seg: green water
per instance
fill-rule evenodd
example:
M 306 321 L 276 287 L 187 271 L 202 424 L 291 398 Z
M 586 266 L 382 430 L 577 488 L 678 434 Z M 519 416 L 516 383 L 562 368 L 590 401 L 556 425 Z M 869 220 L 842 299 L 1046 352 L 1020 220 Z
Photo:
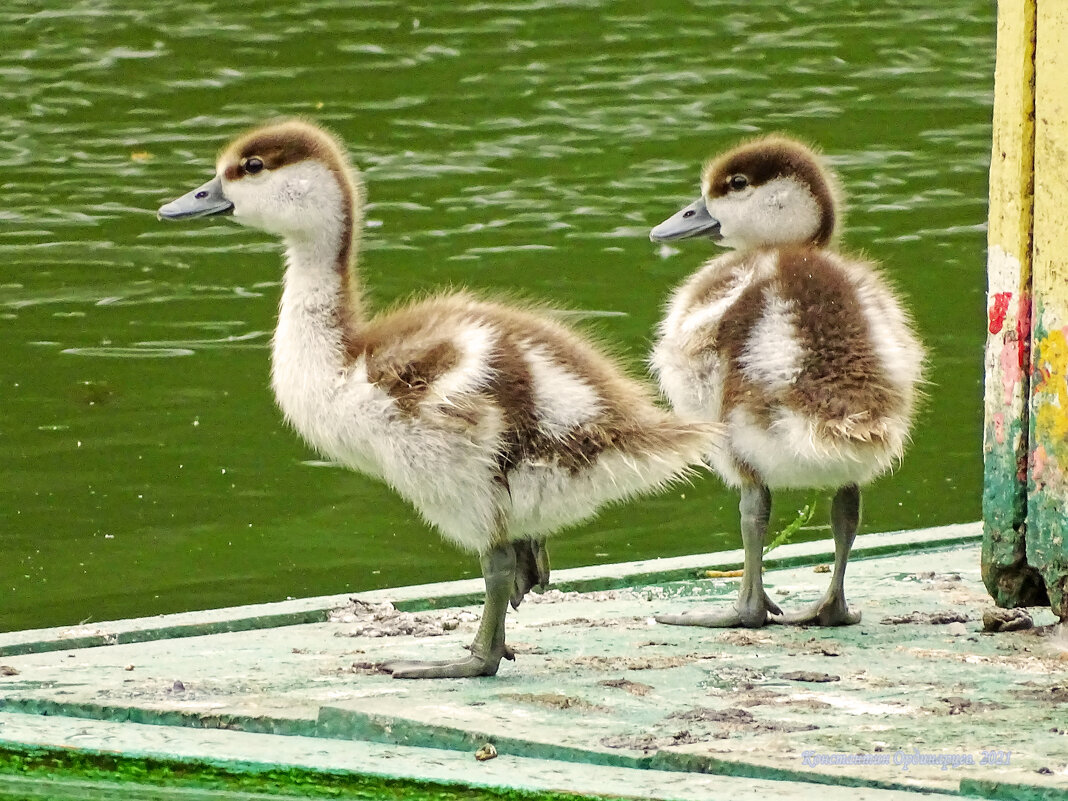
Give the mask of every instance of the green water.
M 699 164 L 709 154 L 757 131 L 784 130 L 819 143 L 840 170 L 851 202 L 843 244 L 880 260 L 909 297 L 931 358 L 929 395 L 903 467 L 866 493 L 866 531 L 890 530 L 978 519 L 980 512 L 980 437 L 986 196 L 994 27 L 990 0 L 879 3 L 856 0 L 661 3 L 516 1 L 432 2 L 305 0 L 288 3 L 103 0 L 12 1 L 0 8 L 0 127 L 0 631 L 476 576 L 476 561 L 442 544 L 397 497 L 373 481 L 322 464 L 280 421 L 268 388 L 268 342 L 279 292 L 279 247 L 262 235 L 221 222 L 174 226 L 156 222 L 156 207 L 209 177 L 216 149 L 241 128 L 277 114 L 309 114 L 340 132 L 366 175 L 371 199 L 362 270 L 376 305 L 431 287 L 461 285 L 517 293 L 590 313 L 593 326 L 640 370 L 662 302 L 670 288 L 714 251 L 698 242 L 675 251 L 650 244 L 646 230 L 696 194 Z M 735 497 L 710 477 L 656 499 L 608 511 L 597 522 L 557 537 L 552 548 L 556 567 L 737 547 Z M 808 499 L 802 493 L 779 498 L 780 523 Z

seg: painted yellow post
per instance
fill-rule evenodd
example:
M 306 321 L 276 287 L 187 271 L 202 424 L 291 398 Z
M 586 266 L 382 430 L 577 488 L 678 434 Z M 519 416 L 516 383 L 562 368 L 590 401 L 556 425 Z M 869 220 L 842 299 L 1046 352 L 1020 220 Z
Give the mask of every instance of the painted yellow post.
M 1035 64 L 1035 161 L 1032 278 L 1033 302 L 1029 476 L 1027 522 L 1027 561 L 1042 572 L 1053 610 L 1068 620 L 1068 2 L 1043 0 L 1037 6 Z
M 1035 51 L 1036 0 L 1001 0 L 998 5 L 997 46 L 988 240 L 988 338 L 986 347 L 984 457 L 984 540 L 982 562 L 984 582 L 999 606 L 1035 605 L 1047 602 L 1041 575 L 1027 563 L 1026 549 L 1029 365 L 1033 207 Z

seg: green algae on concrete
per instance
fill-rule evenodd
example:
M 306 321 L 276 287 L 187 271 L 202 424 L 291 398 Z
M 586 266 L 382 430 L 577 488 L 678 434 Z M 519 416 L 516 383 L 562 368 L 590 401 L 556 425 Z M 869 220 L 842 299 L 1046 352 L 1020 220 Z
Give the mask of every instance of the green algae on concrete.
M 378 801 L 577 801 L 580 797 L 570 793 L 521 791 L 511 789 L 483 788 L 385 778 L 354 773 L 328 773 L 300 767 L 271 768 L 253 764 L 217 766 L 203 763 L 151 757 L 134 757 L 98 751 L 78 751 L 67 748 L 38 747 L 18 750 L 0 743 L 0 800 L 10 795 L 46 797 L 53 801 L 69 798 L 142 798 L 156 790 L 163 798 L 218 798 L 224 801 L 243 801 L 253 795 L 260 798 L 347 799 Z M 47 782 L 46 796 L 39 796 L 31 781 Z
M 486 762 L 475 762 L 471 753 L 297 737 L 285 737 L 219 730 L 199 733 L 186 730 L 167 731 L 155 726 L 47 719 L 31 731 L 22 716 L 0 716 L 0 726 L 13 729 L 29 743 L 59 742 L 66 735 L 77 734 L 78 746 L 23 746 L 20 752 L 55 753 L 65 768 L 89 765 L 81 774 L 48 770 L 49 786 L 58 780 L 59 786 L 92 782 L 114 792 L 122 786 L 93 772 L 101 757 L 132 766 L 134 795 L 138 800 L 150 785 L 166 791 L 159 781 L 177 785 L 173 791 L 183 798 L 193 789 L 178 779 L 194 779 L 201 785 L 215 786 L 220 773 L 225 787 L 235 787 L 234 776 L 249 793 L 265 777 L 280 781 L 293 774 L 309 777 L 296 789 L 262 784 L 263 793 L 253 798 L 300 798 L 311 789 L 327 787 L 341 799 L 369 788 L 426 788 L 428 799 L 464 786 L 467 798 L 565 798 L 574 793 L 584 798 L 673 799 L 680 801 L 760 801 L 784 796 L 825 801 L 908 801 L 916 796 L 893 791 L 813 785 L 650 769 L 639 770 L 592 765 L 562 763 L 503 754 Z M 33 787 L 33 772 L 24 778 L 0 772 L 0 799 L 5 787 Z M 217 790 L 221 799 L 247 798 L 236 790 Z M 422 777 L 417 781 L 392 781 L 405 773 Z M 63 760 L 64 751 L 76 755 L 77 761 Z M 151 778 L 141 776 L 147 766 L 151 771 Z M 109 797 L 129 797 L 118 791 Z M 119 744 L 126 746 L 121 754 L 116 753 Z

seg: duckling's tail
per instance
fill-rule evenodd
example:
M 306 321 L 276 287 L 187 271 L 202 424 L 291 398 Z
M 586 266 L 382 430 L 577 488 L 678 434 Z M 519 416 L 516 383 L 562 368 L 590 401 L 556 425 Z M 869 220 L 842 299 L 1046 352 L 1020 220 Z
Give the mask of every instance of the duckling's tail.
M 697 472 L 706 468 L 708 456 L 720 447 L 724 436 L 724 428 L 721 424 L 683 419 L 671 413 L 658 411 L 658 415 L 635 421 L 633 428 L 624 431 L 611 452 L 602 453 L 595 466 L 594 491 L 606 501 L 621 501 L 633 496 L 659 491 L 676 481 L 690 478 Z
M 709 454 L 720 448 L 724 438 L 725 425 L 717 423 L 685 419 L 670 413 L 663 413 L 659 418 L 647 422 L 640 429 L 624 439 L 626 444 L 621 450 L 644 462 L 661 463 L 674 466 L 671 470 L 681 477 L 687 475 L 696 467 L 703 467 Z
M 599 446 L 589 459 L 573 459 L 566 468 L 548 461 L 533 466 L 533 474 L 520 483 L 513 482 L 508 495 L 508 528 L 516 548 L 518 574 L 513 601 L 521 599 L 525 589 L 544 582 L 548 576 L 548 561 L 543 539 L 555 531 L 590 519 L 605 505 L 656 492 L 705 468 L 705 458 L 719 447 L 723 436 L 722 427 L 716 424 L 683 420 L 658 409 L 648 414 L 641 412 L 625 421 L 613 420 L 595 431 L 586 430 L 582 444 L 593 442 Z
M 815 431 L 820 440 L 831 443 L 865 444 L 890 450 L 900 455 L 907 438 L 908 422 L 903 419 L 886 417 L 874 418 L 869 412 L 865 411 L 834 419 L 821 421 Z

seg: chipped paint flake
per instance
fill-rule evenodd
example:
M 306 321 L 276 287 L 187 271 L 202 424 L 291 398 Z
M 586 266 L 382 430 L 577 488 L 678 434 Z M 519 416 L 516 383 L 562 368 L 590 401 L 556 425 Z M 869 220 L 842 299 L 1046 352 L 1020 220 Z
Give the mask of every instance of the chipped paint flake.
M 999 334 L 1003 328 L 1006 316 L 1008 312 L 1010 302 L 1013 292 L 999 292 L 993 294 L 988 312 L 988 329 L 990 334 Z
M 1047 445 L 1055 451 L 1062 468 L 1068 469 L 1068 325 L 1048 332 L 1036 341 L 1033 373 L 1035 426 L 1038 441 Z

